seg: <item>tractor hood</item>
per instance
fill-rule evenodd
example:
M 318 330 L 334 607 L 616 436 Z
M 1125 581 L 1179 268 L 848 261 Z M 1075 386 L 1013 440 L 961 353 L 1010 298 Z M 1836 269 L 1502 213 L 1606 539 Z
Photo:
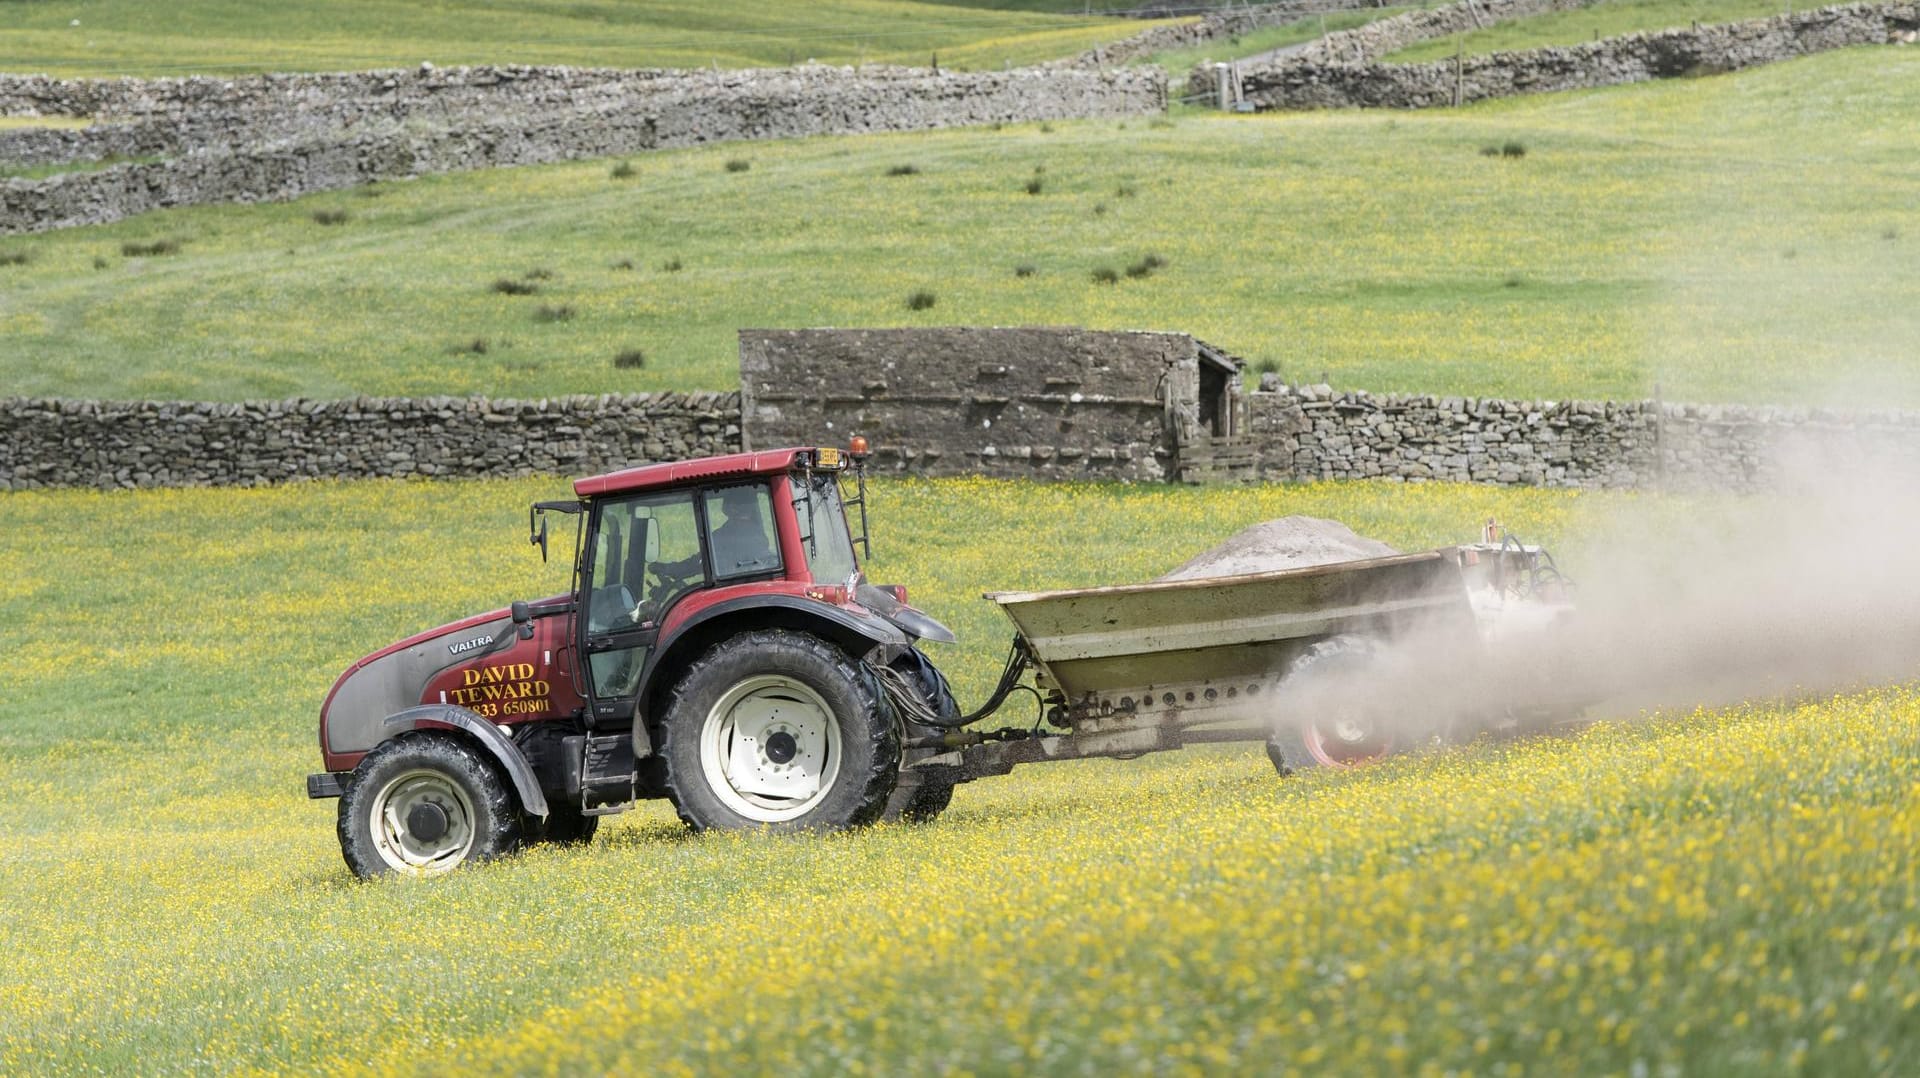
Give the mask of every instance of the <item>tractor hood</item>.
M 556 709 L 571 695 L 568 671 L 556 668 L 556 654 L 565 644 L 565 618 L 535 618 L 533 639 L 519 639 L 509 609 L 499 609 L 452 622 L 414 635 L 360 659 L 339 676 L 322 707 L 320 718 L 321 748 L 331 770 L 344 769 L 388 736 L 381 726 L 387 717 L 423 703 L 446 703 L 469 707 L 495 722 L 516 720 L 503 707 L 497 715 L 487 715 L 477 698 L 441 699 L 441 689 L 462 684 L 461 669 L 495 666 L 533 666 L 534 672 L 526 679 L 547 683 Z

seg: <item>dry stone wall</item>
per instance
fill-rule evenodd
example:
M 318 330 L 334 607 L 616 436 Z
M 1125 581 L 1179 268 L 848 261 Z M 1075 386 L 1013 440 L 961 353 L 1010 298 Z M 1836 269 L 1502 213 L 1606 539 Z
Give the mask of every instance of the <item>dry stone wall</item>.
M 1032 68 L 990 73 L 946 73 L 915 69 L 823 67 L 710 72 L 589 70 L 562 68 L 423 68 L 412 70 L 323 75 L 268 75 L 233 78 L 69 80 L 0 75 L 0 115 L 91 116 L 97 123 L 78 130 L 19 129 L 0 133 L 0 161 L 36 165 L 101 161 L 111 156 L 161 156 L 167 159 L 0 183 L 0 234 L 103 222 L 165 206 L 281 199 L 361 183 L 451 170 L 549 162 L 723 141 L 1150 113 L 1166 107 L 1165 75 L 1157 69 Z
M 1251 438 L 1257 448 L 1259 477 L 1268 480 L 1379 478 L 1409 481 L 1435 480 L 1564 487 L 1749 492 L 1795 485 L 1867 467 L 1879 471 L 1920 468 L 1920 413 L 1732 405 L 1522 400 L 1333 392 L 1325 386 L 1283 387 L 1250 395 Z
M 308 478 L 434 477 L 593 473 L 636 464 L 731 452 L 739 443 L 739 394 L 727 392 L 584 396 L 532 401 L 449 398 L 221 403 L 0 399 L 0 488 L 261 485 Z
M 1633 34 L 1580 45 L 1501 53 L 1414 64 L 1384 64 L 1377 58 L 1421 39 L 1473 28 L 1460 24 L 1465 5 L 1408 14 L 1326 38 L 1306 53 L 1273 64 L 1240 69 L 1242 97 L 1260 111 L 1356 107 L 1418 108 L 1451 105 L 1494 98 L 1734 71 L 1840 48 L 1913 42 L 1920 31 L 1920 3 L 1880 3 L 1837 6 L 1737 23 Z M 1566 0 L 1511 0 L 1508 15 L 1582 5 Z M 1217 72 L 1202 67 L 1190 78 L 1190 93 L 1213 93 Z
M 855 432 L 873 439 L 877 469 L 904 474 L 1161 481 L 1198 477 L 1272 482 L 1361 478 L 1594 488 L 1748 491 L 1822 481 L 1869 467 L 1920 473 L 1920 413 L 1624 401 L 1537 401 L 1333 391 L 1325 386 L 1289 387 L 1269 375 L 1258 393 L 1227 393 L 1215 403 L 1234 416 L 1229 432 L 1182 430 L 1209 410 L 1206 372 L 1221 354 L 1185 334 L 1096 332 L 1080 328 L 743 331 L 741 392 L 581 396 L 531 402 L 452 398 L 212 403 L 0 399 L 0 489 L 263 484 L 322 477 L 580 475 L 637 464 L 790 444 L 841 444 Z
M 1169 50 L 1186 48 L 1223 40 L 1259 29 L 1291 24 L 1314 15 L 1382 7 L 1385 0 L 1296 0 L 1264 5 L 1228 6 L 1182 22 L 1150 28 L 1136 35 L 1083 52 L 1067 63 L 1080 66 L 1121 63 Z M 1179 18 L 1192 14 L 1193 4 L 1153 5 L 1128 13 L 1141 19 Z

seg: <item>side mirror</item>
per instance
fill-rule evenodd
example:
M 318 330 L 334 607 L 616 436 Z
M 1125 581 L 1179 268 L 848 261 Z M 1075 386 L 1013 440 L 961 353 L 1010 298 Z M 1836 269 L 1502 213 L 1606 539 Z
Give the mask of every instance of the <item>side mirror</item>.
M 526 601 L 516 600 L 511 605 L 511 618 L 520 639 L 530 639 L 533 635 L 530 606 Z
M 550 501 L 534 503 L 529 509 L 529 544 L 540 547 L 543 563 L 548 560 L 548 522 L 545 514 L 549 512 L 560 512 L 575 516 L 583 512 L 584 504 L 577 501 Z

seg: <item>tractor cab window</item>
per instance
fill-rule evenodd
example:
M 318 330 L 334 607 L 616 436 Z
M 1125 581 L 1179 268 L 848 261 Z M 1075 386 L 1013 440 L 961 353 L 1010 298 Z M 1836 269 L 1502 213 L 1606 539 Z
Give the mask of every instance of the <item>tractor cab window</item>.
M 656 627 L 662 615 L 680 595 L 704 584 L 706 576 L 692 492 L 679 492 L 608 503 L 601 508 L 590 550 L 586 602 L 586 636 L 595 695 L 603 697 L 630 695 L 635 689 L 649 644 L 627 640 Z
M 715 578 L 720 579 L 777 572 L 783 568 L 776 537 L 768 487 L 761 483 L 718 488 L 705 493 L 705 509 Z
M 859 571 L 836 476 L 827 472 L 814 472 L 809 476 L 796 474 L 790 479 L 791 493 L 802 534 L 802 543 L 812 580 L 822 584 L 845 584 Z

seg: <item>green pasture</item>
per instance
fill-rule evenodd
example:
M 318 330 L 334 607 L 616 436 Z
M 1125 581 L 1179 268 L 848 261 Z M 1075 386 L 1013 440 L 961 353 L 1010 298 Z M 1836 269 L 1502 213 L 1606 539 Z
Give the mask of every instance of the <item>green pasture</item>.
M 689 836 L 659 804 L 614 819 L 586 849 L 542 849 L 431 881 L 355 884 L 335 848 L 332 802 L 307 802 L 301 777 L 318 766 L 314 715 L 335 673 L 365 651 L 444 619 L 565 588 L 563 568 L 541 565 L 524 541 L 525 503 L 565 491 L 558 479 L 503 482 L 308 484 L 259 490 L 0 494 L 0 642 L 9 658 L 0 741 L 0 1072 L 664 1073 L 1399 1072 L 1527 1070 L 1904 1073 L 1920 1062 L 1911 851 L 1920 834 L 1916 701 L 1895 691 L 1791 708 L 1749 708 L 1404 758 L 1368 771 L 1277 777 L 1259 751 L 1233 746 L 1119 762 L 1043 765 L 965 787 L 938 822 L 825 837 Z M 1142 580 L 1249 522 L 1294 512 L 1336 517 L 1407 548 L 1459 540 L 1488 514 L 1563 548 L 1601 516 L 1645 499 L 1475 487 L 1336 484 L 1199 489 L 954 480 L 876 484 L 874 577 L 909 582 L 917 601 L 960 630 L 962 644 L 937 651 L 967 705 L 982 698 L 1008 633 L 980 590 Z
M 1047 1 L 967 4 L 903 0 L 724 0 L 443 0 L 300 0 L 267 4 L 236 0 L 160 4 L 130 0 L 0 0 L 0 71 L 93 77 L 373 69 L 433 64 L 560 64 L 599 67 L 775 66 L 799 62 L 927 64 L 936 51 L 943 66 L 994 68 L 1059 58 L 1140 31 L 1152 23 L 1085 14 L 1082 6 Z
M 1772 0 L 1604 0 L 1582 7 L 1500 22 L 1481 29 L 1413 44 L 1384 58 L 1391 63 L 1430 61 L 1464 53 L 1468 55 L 1572 45 L 1633 33 L 1748 20 L 1815 8 L 1823 5 Z
M 1830 54 L 1735 75 L 1513 100 L 1457 110 L 1244 116 L 1209 114 L 729 145 L 554 166 L 439 176 L 275 204 L 161 210 L 125 222 L 0 240 L 0 394 L 213 399 L 437 393 L 511 395 L 733 387 L 740 327 L 1071 324 L 1189 331 L 1295 380 L 1369 389 L 1543 397 L 1647 397 L 1658 386 L 1669 399 L 1920 403 L 1913 343 L 1920 335 L 1920 160 L 1911 151 L 1911 117 L 1920 107 L 1920 52 L 1887 47 Z M 1143 279 L 1125 274 L 1151 254 L 1166 264 Z M 169 240 L 176 254 L 127 256 Z M 641 366 L 614 366 L 621 352 L 640 352 Z M 925 291 L 934 306 L 910 310 L 909 296 Z

